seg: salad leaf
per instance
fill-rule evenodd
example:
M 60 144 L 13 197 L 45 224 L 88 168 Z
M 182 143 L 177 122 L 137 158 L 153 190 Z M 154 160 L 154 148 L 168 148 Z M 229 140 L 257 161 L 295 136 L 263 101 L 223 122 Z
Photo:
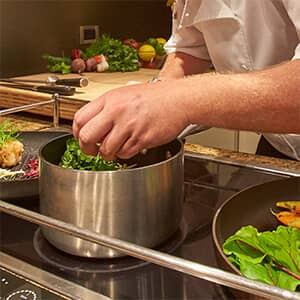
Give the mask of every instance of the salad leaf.
M 128 46 L 123 44 L 120 40 L 112 38 L 108 35 L 103 34 L 103 35 L 88 47 L 82 54 L 82 58 L 88 58 L 93 57 L 97 55 L 104 55 L 108 57 L 109 71 L 119 71 L 123 72 L 128 71 L 135 71 L 139 69 L 139 65 L 138 54 L 137 49 Z
M 276 230 L 272 231 L 259 232 L 255 227 L 250 225 L 243 227 L 225 241 L 223 245 L 223 250 L 233 264 L 240 269 L 241 273 L 249 278 L 280 287 L 295 291 L 300 284 L 300 229 L 283 226 L 278 226 Z
M 122 168 L 121 164 L 115 161 L 105 161 L 99 153 L 96 157 L 87 155 L 82 152 L 79 145 L 78 140 L 74 138 L 69 138 L 66 143 L 66 149 L 61 159 L 60 166 L 67 168 L 83 170 L 99 171 L 116 170 Z
M 16 127 L 12 122 L 8 121 L 5 121 L 0 124 L 0 147 L 2 147 L 9 141 L 17 140 L 19 133 Z

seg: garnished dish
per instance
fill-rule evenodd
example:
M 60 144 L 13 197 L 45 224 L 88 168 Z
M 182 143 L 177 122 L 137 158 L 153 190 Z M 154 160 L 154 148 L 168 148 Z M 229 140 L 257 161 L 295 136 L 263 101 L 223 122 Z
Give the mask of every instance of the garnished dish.
M 274 230 L 259 232 L 254 226 L 250 225 L 241 227 L 235 234 L 226 239 L 223 245 L 223 251 L 233 265 L 238 268 L 243 275 L 249 278 L 269 284 L 294 291 L 300 288 L 300 201 L 285 201 L 276 203 L 277 207 L 287 209 L 276 213 L 272 212 L 278 221 L 285 225 L 280 225 Z
M 10 122 L 6 121 L 0 124 L 0 178 L 14 177 L 18 174 L 24 174 L 24 171 L 20 170 L 14 171 L 10 169 L 14 167 L 22 160 L 22 156 L 24 151 L 24 146 L 22 142 L 18 138 L 18 132 L 15 126 Z
M 20 133 L 16 127 L 13 123 L 8 121 L 5 121 L 0 124 L 0 179 L 5 180 L 12 180 L 19 179 L 34 178 L 38 177 L 38 161 L 36 157 L 31 158 L 27 161 L 23 163 L 25 147 L 20 136 Z
M 23 152 L 24 152 L 24 147 L 22 143 L 18 138 L 18 133 L 15 127 L 12 123 L 6 121 L 0 124 L 0 167 L 3 168 L 8 168 L 12 167 L 16 165 L 21 161 Z

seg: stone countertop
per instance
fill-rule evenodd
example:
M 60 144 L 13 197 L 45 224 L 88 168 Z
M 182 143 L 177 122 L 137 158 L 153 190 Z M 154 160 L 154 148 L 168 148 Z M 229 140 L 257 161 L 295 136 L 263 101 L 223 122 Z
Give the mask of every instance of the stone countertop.
M 222 149 L 207 147 L 195 144 L 187 144 L 185 146 L 185 152 L 193 156 L 193 155 L 203 159 L 224 163 L 264 170 L 269 170 L 276 173 L 300 176 L 300 162 L 285 159 L 281 159 L 238 152 Z M 64 130 L 71 131 L 72 126 L 70 121 L 68 122 L 61 123 L 59 128 L 54 128 L 51 120 L 44 118 L 38 118 L 33 115 L 22 115 L 17 114 L 13 115 L 9 115 L 4 117 L 0 117 L 0 123 L 6 120 L 14 122 L 17 126 L 19 130 L 24 131 L 58 130 Z

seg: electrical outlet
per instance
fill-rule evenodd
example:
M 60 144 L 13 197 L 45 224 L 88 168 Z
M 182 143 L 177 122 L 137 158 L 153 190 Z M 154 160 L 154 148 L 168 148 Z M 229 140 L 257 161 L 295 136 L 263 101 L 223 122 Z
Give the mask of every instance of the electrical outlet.
M 95 42 L 96 40 L 99 36 L 99 26 L 97 25 L 83 25 L 85 26 L 80 26 L 80 44 L 89 44 Z

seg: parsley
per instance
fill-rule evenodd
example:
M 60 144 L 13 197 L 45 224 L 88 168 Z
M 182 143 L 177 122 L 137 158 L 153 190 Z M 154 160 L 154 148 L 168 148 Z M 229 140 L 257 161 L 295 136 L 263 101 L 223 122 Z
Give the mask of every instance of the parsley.
M 77 139 L 73 138 L 69 138 L 66 143 L 66 149 L 61 159 L 59 165 L 65 168 L 77 169 L 81 170 L 100 171 L 105 171 L 116 170 L 122 168 L 121 164 L 115 161 L 105 161 L 99 153 L 96 157 L 87 155 L 82 152 L 79 146 Z
M 82 58 L 88 58 L 93 57 L 97 55 L 104 55 L 108 57 L 109 71 L 115 72 L 116 71 L 126 72 L 127 71 L 135 71 L 139 69 L 139 65 L 138 54 L 137 49 L 128 46 L 123 44 L 120 40 L 112 38 L 109 36 L 104 34 L 92 44 L 82 53 Z

